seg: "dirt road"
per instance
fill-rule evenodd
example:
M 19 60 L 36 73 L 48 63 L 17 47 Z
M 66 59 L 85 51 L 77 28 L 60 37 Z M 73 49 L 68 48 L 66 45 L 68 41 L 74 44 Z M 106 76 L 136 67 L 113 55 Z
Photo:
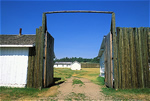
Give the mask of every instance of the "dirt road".
M 70 78 L 65 82 L 59 85 L 58 92 L 57 96 L 55 97 L 49 97 L 46 99 L 44 100 L 49 100 L 51 99 L 60 101 L 65 100 L 97 100 L 95 101 L 102 100 L 109 100 L 113 99 L 111 97 L 107 97 L 107 96 L 100 92 L 101 90 L 100 86 L 93 83 L 89 80 L 84 78 L 80 78 L 72 77 Z M 82 84 L 74 84 L 73 86 L 73 80 L 76 79 L 83 81 L 82 82 L 84 83 Z

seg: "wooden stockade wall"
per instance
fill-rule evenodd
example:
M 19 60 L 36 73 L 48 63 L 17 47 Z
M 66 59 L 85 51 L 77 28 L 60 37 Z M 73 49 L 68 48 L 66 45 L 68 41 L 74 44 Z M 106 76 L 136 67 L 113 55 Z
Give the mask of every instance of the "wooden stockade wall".
M 142 28 L 144 27 L 138 28 L 123 28 L 117 27 L 116 43 L 117 51 L 116 49 L 117 55 L 117 62 L 114 66 L 114 74 L 119 75 L 114 79 L 115 81 L 115 88 L 123 89 L 134 88 L 150 88 L 150 74 L 149 67 L 148 63 L 150 62 L 150 28 Z
M 35 47 L 31 47 L 33 48 L 29 48 L 29 54 L 28 63 L 28 67 L 27 71 L 28 69 L 27 76 L 27 87 L 32 87 L 35 86 L 31 83 L 29 82 L 33 82 L 33 80 L 34 76 L 32 71 L 34 71 L 35 63 Z
M 84 62 L 86 63 L 81 63 L 81 68 L 100 68 L 100 67 L 99 63 L 92 63 Z
M 46 31 L 45 36 L 42 32 L 42 27 L 40 27 L 36 29 L 36 38 L 35 47 L 33 48 L 29 48 L 29 57 L 28 64 L 27 81 L 27 87 L 30 88 L 41 88 L 46 87 L 52 84 L 53 82 L 53 65 L 54 51 L 53 53 L 54 47 L 54 38 L 47 32 Z
M 149 49 L 148 54 L 149 55 L 148 61 L 149 60 L 149 64 L 150 64 L 150 30 L 148 34 L 148 49 Z M 150 66 L 150 65 L 149 65 Z M 150 67 L 149 67 L 150 68 Z M 150 77 L 150 76 L 149 77 Z
M 43 71 L 42 72 L 43 68 L 42 70 L 43 66 L 43 54 L 44 38 L 44 34 L 42 34 L 42 27 L 38 28 L 40 29 L 36 29 L 36 38 L 35 45 L 34 49 L 32 48 L 33 49 L 28 51 L 30 52 L 29 53 L 31 52 L 31 55 L 29 55 L 28 65 L 27 80 L 27 87 L 30 88 L 42 88 L 43 86 L 42 79 L 43 79 L 42 75 Z M 35 51 L 31 51 L 33 50 L 36 50 Z M 33 54 L 35 55 L 32 55 Z

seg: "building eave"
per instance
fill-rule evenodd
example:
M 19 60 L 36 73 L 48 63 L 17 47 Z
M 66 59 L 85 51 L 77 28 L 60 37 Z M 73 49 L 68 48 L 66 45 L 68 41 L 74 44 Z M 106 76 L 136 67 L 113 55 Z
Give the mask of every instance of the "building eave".
M 104 36 L 103 39 L 99 52 L 97 57 L 99 57 L 100 58 L 105 50 L 105 37 L 107 36 Z
M 36 45 L 0 45 L 0 47 L 34 47 Z

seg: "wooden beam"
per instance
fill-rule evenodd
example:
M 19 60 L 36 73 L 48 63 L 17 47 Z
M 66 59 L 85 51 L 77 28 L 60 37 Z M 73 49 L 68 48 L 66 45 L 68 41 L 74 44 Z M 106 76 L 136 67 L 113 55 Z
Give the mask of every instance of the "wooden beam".
M 110 73 L 111 71 L 110 78 L 111 88 L 113 88 L 113 65 L 112 60 L 113 62 L 112 57 L 112 34 L 110 32 Z
M 47 14 L 43 13 L 42 20 L 42 33 L 44 34 L 46 31 L 46 15 Z
M 46 14 L 61 13 L 101 13 L 112 14 L 114 12 L 110 11 L 92 11 L 80 10 L 76 10 L 74 11 L 55 11 L 43 12 Z
M 48 86 L 47 85 L 47 32 L 45 35 L 45 53 L 44 51 L 45 56 L 44 67 L 44 87 Z
M 40 62 L 37 62 L 38 60 L 37 61 L 38 57 L 38 43 L 39 37 L 38 39 L 39 34 L 39 30 L 40 29 L 36 28 L 36 35 L 35 48 L 35 65 L 34 78 L 34 88 L 36 88 L 38 82 L 38 78 L 37 77 L 38 73 L 37 72 L 39 64 L 38 66 L 38 63 Z
M 142 32 L 143 28 L 141 27 L 142 28 L 138 28 L 139 41 L 139 45 L 140 55 L 140 72 L 141 76 L 140 74 L 141 78 L 141 83 L 140 87 L 143 88 L 144 88 L 144 77 L 143 74 L 144 76 L 143 71 L 143 58 L 142 49 L 143 51 L 142 47 L 143 49 L 142 43 L 143 39 L 142 41 Z
M 132 82 L 131 84 L 132 75 L 130 74 L 132 74 L 131 70 L 132 71 L 131 65 L 132 61 L 131 56 L 132 58 L 131 53 L 132 55 L 132 49 L 130 49 L 134 47 L 131 47 L 131 42 L 132 44 L 131 40 L 132 41 L 131 39 L 132 35 L 131 37 L 132 33 L 132 30 L 131 32 L 132 28 L 131 27 L 129 28 L 127 28 L 127 37 L 126 35 L 127 39 L 125 40 L 129 40 L 127 42 L 127 59 L 126 57 L 127 61 L 127 69 L 128 73 L 127 71 L 128 75 L 127 73 L 128 77 L 128 85 L 127 83 L 128 87 L 128 88 L 132 88 Z
M 117 58 L 117 48 L 116 37 L 115 24 L 115 13 L 112 13 L 112 18 L 111 27 L 111 31 L 113 38 L 113 51 L 114 55 L 113 53 L 114 57 L 113 55 L 114 67 L 113 66 L 114 69 L 114 78 L 115 82 L 114 86 L 117 91 L 118 87 L 118 71 Z
M 117 47 L 118 51 L 118 73 L 119 71 L 118 76 L 119 76 L 118 81 L 118 88 L 121 89 L 122 87 L 122 80 L 121 82 L 122 78 L 121 80 L 122 76 L 122 64 L 123 66 L 121 57 L 123 49 L 122 48 L 122 38 L 121 40 L 122 36 L 122 28 L 118 27 L 117 28 L 117 40 L 118 46 L 117 44 L 118 49 Z M 124 63 L 124 62 L 123 61 L 123 63 Z

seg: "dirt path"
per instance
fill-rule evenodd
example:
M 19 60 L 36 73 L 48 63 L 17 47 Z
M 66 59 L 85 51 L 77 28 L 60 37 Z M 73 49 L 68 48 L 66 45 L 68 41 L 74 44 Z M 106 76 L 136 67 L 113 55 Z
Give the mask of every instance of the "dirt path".
M 102 93 L 100 92 L 101 90 L 100 86 L 93 83 L 89 80 L 84 78 L 78 78 L 72 77 L 70 78 L 65 82 L 59 85 L 60 87 L 58 89 L 58 93 L 56 97 L 51 97 L 48 99 L 59 100 L 97 100 L 95 101 L 100 100 L 111 100 L 111 98 L 106 96 Z M 73 86 L 73 79 L 77 79 L 82 81 L 85 84 L 80 85 L 82 84 L 74 84 Z

